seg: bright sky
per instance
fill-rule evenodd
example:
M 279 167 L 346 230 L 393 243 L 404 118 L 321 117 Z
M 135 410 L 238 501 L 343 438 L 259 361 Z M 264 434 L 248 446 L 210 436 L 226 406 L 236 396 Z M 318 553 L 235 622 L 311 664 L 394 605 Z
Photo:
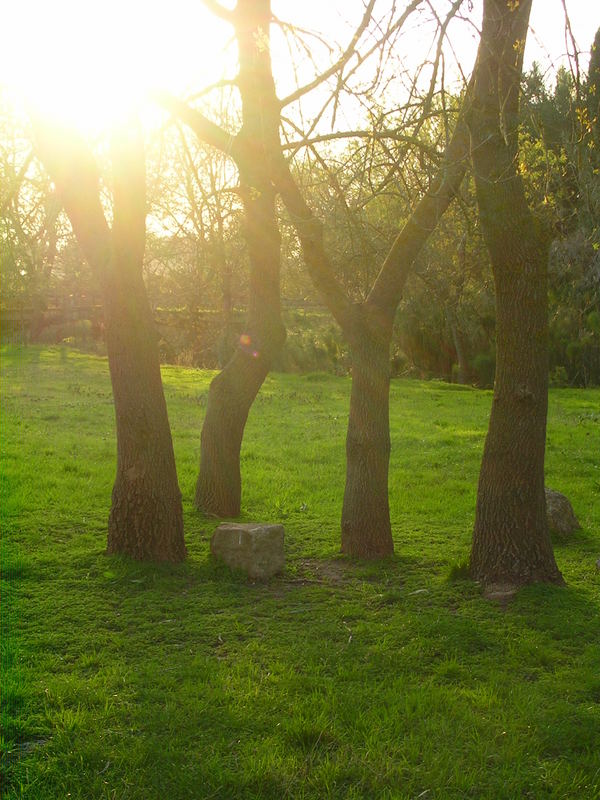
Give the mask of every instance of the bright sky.
M 205 10 L 198 0 L 107 0 L 16 0 L 3 7 L 3 45 L 0 51 L 0 82 L 45 113 L 52 113 L 83 128 L 95 127 L 102 121 L 113 119 L 142 100 L 148 89 L 159 87 L 186 94 L 216 81 L 235 68 L 230 28 Z M 350 29 L 345 23 L 356 24 L 362 14 L 363 0 L 274 0 L 274 13 L 281 19 L 323 32 L 328 41 L 347 41 Z M 533 0 L 532 31 L 528 40 L 527 61 L 558 62 L 566 51 L 562 0 Z M 600 4 L 594 0 L 567 0 L 573 31 L 581 50 L 587 50 L 600 23 Z M 459 56 L 469 70 L 476 47 L 476 34 L 458 23 L 451 30 Z M 418 59 L 423 46 L 417 35 L 404 38 L 407 59 Z M 480 18 L 479 0 L 475 0 L 473 11 L 468 13 L 465 0 L 465 13 L 477 24 Z M 274 66 L 288 55 L 287 48 L 274 46 Z M 448 7 L 448 0 L 436 0 L 441 13 Z M 379 0 L 376 8 L 389 8 L 389 0 Z M 325 49 L 320 48 L 321 58 L 325 58 Z

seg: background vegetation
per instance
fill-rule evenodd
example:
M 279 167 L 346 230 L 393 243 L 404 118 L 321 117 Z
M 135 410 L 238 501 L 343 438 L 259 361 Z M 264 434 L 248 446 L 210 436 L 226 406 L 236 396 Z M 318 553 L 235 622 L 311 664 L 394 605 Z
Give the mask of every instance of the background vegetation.
M 241 230 L 241 211 L 225 159 L 181 130 L 165 129 L 148 144 L 148 165 L 150 212 L 145 269 L 147 287 L 161 336 L 161 357 L 167 363 L 213 368 L 226 362 L 241 331 L 247 299 L 247 266 Z M 579 83 L 563 67 L 550 87 L 535 65 L 525 79 L 520 156 L 530 201 L 551 245 L 550 274 L 550 381 L 557 386 L 587 386 L 600 384 L 600 165 L 597 114 L 592 106 L 600 88 L 582 79 Z M 5 340 L 57 343 L 67 339 L 87 350 L 102 352 L 102 320 L 98 288 L 81 256 L 48 179 L 31 165 L 23 187 L 18 181 L 30 146 L 26 128 L 5 101 L 1 119 L 0 183 L 3 187 L 1 222 L 2 334 Z M 487 252 L 480 234 L 472 181 L 465 182 L 459 203 L 451 208 L 419 258 L 416 274 L 411 277 L 398 313 L 393 346 L 394 374 L 492 386 L 495 362 L 495 317 L 492 281 Z M 318 217 L 327 220 L 328 247 L 343 285 L 357 299 L 363 299 L 388 246 L 436 168 L 436 153 L 444 138 L 444 116 L 454 103 L 448 97 L 418 132 L 419 145 L 407 155 L 402 142 L 379 142 L 377 133 L 394 126 L 394 119 L 373 107 L 369 116 L 374 139 L 358 140 L 347 146 L 335 144 L 317 158 L 309 150 L 294 168 Z M 348 369 L 348 353 L 335 324 L 317 302 L 291 227 L 281 211 L 283 236 L 282 293 L 287 310 L 288 341 L 276 369 L 301 372 L 320 370 L 343 373 Z

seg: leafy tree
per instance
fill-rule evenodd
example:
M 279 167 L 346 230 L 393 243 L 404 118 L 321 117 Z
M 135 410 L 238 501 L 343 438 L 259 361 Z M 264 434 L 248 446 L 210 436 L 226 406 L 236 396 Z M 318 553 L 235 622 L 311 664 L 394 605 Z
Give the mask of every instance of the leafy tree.
M 523 132 L 520 142 L 520 168 L 528 200 L 542 226 L 550 246 L 549 275 L 550 325 L 550 368 L 553 381 L 585 386 L 600 381 L 600 339 L 597 328 L 597 317 L 600 312 L 600 227 L 600 194 L 598 177 L 600 164 L 593 99 L 596 95 L 597 67 L 594 60 L 596 50 L 593 46 L 588 77 L 579 86 L 570 71 L 560 67 L 552 92 L 547 88 L 535 66 L 525 81 L 525 100 L 523 112 Z

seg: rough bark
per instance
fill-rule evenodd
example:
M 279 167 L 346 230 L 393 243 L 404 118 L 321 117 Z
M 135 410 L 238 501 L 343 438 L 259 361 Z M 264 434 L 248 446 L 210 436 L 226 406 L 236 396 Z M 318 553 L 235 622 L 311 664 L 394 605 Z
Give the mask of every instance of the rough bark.
M 201 436 L 201 461 L 196 487 L 195 502 L 200 511 L 220 517 L 234 517 L 239 515 L 241 504 L 241 481 L 240 458 L 244 429 L 251 406 L 269 371 L 271 360 L 267 355 L 255 355 L 251 345 L 247 348 L 240 346 L 228 364 L 211 382 L 206 413 Z M 252 334 L 247 334 L 250 340 L 254 341 Z
M 117 470 L 108 525 L 108 552 L 125 554 L 137 560 L 180 561 L 185 557 L 181 497 L 177 480 L 171 435 L 160 373 L 157 339 L 142 276 L 142 265 L 145 241 L 145 180 L 143 154 L 137 130 L 113 141 L 113 230 L 108 229 L 99 197 L 98 171 L 90 152 L 81 140 L 64 130 L 53 129 L 38 122 L 36 128 L 40 155 L 53 180 L 85 256 L 98 276 L 102 287 L 108 358 L 114 398 L 117 435 Z
M 113 489 L 108 528 L 108 552 L 125 554 L 138 560 L 179 561 L 185 558 L 181 496 L 177 480 L 173 448 L 160 372 L 156 335 L 141 275 L 138 280 L 127 281 L 123 286 L 113 285 L 104 295 L 107 348 L 114 400 L 117 435 L 117 473 Z
M 388 474 L 390 451 L 389 412 L 389 351 L 392 326 L 371 313 L 369 308 L 363 304 L 355 307 L 356 318 L 349 343 L 352 357 L 352 384 L 346 444 L 346 479 L 341 522 L 341 548 L 343 553 L 358 558 L 380 558 L 393 554 L 394 549 L 390 521 L 388 491 Z
M 518 168 L 518 99 L 523 50 L 531 1 L 516 4 L 501 0 L 485 0 L 480 63 L 470 123 L 476 188 L 482 230 L 490 254 L 496 290 L 497 351 L 493 403 L 481 467 L 471 557 L 471 574 L 485 585 L 500 583 L 519 585 L 535 581 L 562 582 L 554 557 L 547 526 L 544 487 L 544 463 L 548 378 L 547 311 L 547 252 L 527 204 Z

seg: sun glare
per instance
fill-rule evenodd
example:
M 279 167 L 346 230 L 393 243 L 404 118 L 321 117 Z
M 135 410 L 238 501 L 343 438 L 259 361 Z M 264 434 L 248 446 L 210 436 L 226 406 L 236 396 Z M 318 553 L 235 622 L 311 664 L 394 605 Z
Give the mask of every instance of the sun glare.
M 152 108 L 146 101 L 149 91 L 160 88 L 184 97 L 235 73 L 236 54 L 230 27 L 208 11 L 200 0 L 84 0 L 12 0 L 3 9 L 3 42 L 0 51 L 0 85 L 31 110 L 87 132 L 99 132 L 133 111 Z M 286 20 L 289 14 L 299 26 L 322 31 L 324 41 L 346 42 L 364 9 L 362 0 L 348 0 L 341 4 L 323 4 L 322 0 L 306 0 L 298 6 L 286 0 L 273 0 L 275 15 Z M 561 0 L 534 3 L 533 30 L 528 57 L 559 63 L 565 48 L 564 19 Z M 310 81 L 319 47 L 312 53 L 297 52 L 293 72 L 287 43 L 274 35 L 272 52 L 278 89 L 284 94 L 294 89 L 296 81 Z M 568 0 L 574 32 L 584 50 L 600 19 L 598 10 L 590 9 L 589 0 Z M 470 68 L 478 42 L 473 27 L 458 24 L 449 31 L 464 67 Z M 398 52 L 419 65 L 423 58 L 424 35 L 404 37 Z M 320 54 L 319 67 L 327 66 L 335 51 Z M 477 1 L 469 17 L 478 21 L 480 5 Z M 385 0 L 377 7 L 385 13 Z M 233 3 L 220 0 L 227 7 Z
M 0 55 L 0 82 L 36 112 L 86 131 L 104 128 L 140 106 L 151 89 L 159 88 L 181 93 L 218 80 L 223 57 L 231 34 L 226 25 L 215 18 L 198 3 L 180 2 L 162 3 L 156 2 L 56 0 L 50 3 L 39 0 L 22 0 L 11 4 L 3 11 L 5 38 Z

